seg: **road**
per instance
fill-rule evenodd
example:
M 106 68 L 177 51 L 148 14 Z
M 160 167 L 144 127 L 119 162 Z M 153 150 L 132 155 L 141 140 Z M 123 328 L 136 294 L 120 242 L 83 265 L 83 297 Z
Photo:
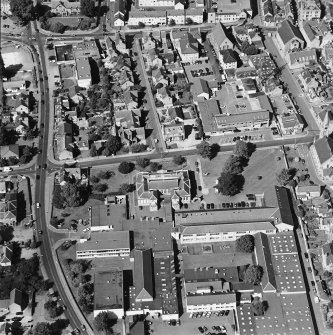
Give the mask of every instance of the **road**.
M 281 67 L 283 66 L 281 77 L 282 80 L 287 84 L 290 91 L 293 95 L 307 123 L 308 127 L 311 131 L 319 132 L 319 128 L 312 111 L 311 112 L 312 108 L 308 102 L 305 97 L 301 96 L 303 92 L 294 76 L 292 74 L 288 66 L 284 66 L 287 62 L 282 57 L 275 42 L 273 41 L 272 37 L 265 35 L 265 45 L 268 50 L 273 56 L 278 66 Z

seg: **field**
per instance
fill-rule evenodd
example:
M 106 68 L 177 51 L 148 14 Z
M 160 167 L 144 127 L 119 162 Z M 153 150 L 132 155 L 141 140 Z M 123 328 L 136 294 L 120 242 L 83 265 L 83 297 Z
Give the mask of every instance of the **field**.
M 70 64 L 70 65 L 63 64 L 59 66 L 60 74 L 60 75 L 62 79 L 67 78 L 73 77 L 74 75 L 74 66 Z

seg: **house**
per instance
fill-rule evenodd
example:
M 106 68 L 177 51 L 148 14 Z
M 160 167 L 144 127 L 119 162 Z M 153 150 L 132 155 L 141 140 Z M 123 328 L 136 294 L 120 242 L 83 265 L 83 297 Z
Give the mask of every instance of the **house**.
M 12 225 L 16 224 L 17 216 L 17 192 L 15 191 L 11 191 L 6 193 L 5 197 L 0 200 L 0 222 L 2 222 L 5 224 Z
M 128 25 L 131 26 L 138 26 L 140 23 L 148 26 L 153 25 L 166 25 L 167 19 L 166 15 L 166 11 L 160 10 L 157 10 L 153 11 L 131 11 L 129 12 Z
M 317 80 L 312 76 L 311 72 L 307 69 L 304 69 L 299 76 L 300 81 L 301 83 L 304 87 L 305 91 L 311 91 L 309 90 L 314 89 L 318 88 L 319 84 Z
M 195 100 L 200 101 L 204 100 L 208 100 L 211 97 L 212 93 L 208 83 L 207 80 L 200 78 L 199 80 L 195 80 L 194 83 L 194 91 L 196 92 L 196 96 Z
M 178 51 L 181 58 L 182 62 L 191 63 L 193 63 L 199 59 L 199 44 L 198 42 L 191 33 L 187 33 L 179 39 L 179 48 L 177 48 Z
M 114 3 L 113 13 L 114 17 L 113 24 L 115 27 L 120 27 L 125 25 L 126 3 L 126 1 L 120 0 L 115 0 Z
M 11 157 L 15 157 L 15 158 L 19 159 L 19 145 L 15 144 L 11 145 L 5 146 L 0 146 L 0 157 L 3 158 L 7 159 Z
M 184 10 L 180 10 L 176 9 L 174 10 L 170 9 L 166 11 L 167 21 L 169 25 L 172 20 L 173 20 L 176 25 L 183 25 L 186 23 L 185 20 L 185 14 Z M 180 3 L 181 2 L 177 3 L 180 4 Z M 183 4 L 182 5 L 183 7 Z
M 185 6 L 184 7 L 185 1 L 183 0 L 175 0 L 175 2 L 174 9 L 178 11 L 180 11 L 184 10 Z
M 123 93 L 123 100 L 125 103 L 128 110 L 132 110 L 137 108 L 138 106 L 139 92 L 136 90 L 128 90 Z
M 322 47 L 328 44 L 332 41 L 333 36 L 328 23 L 322 20 L 309 20 L 305 21 L 300 21 L 300 30 L 305 40 L 307 48 L 317 48 Z
M 203 22 L 203 17 L 204 9 L 202 8 L 189 8 L 185 10 L 185 21 L 186 23 L 188 19 L 191 22 L 198 24 L 202 24 Z
M 294 50 L 295 49 L 303 49 L 304 47 L 304 40 L 302 35 L 298 27 L 294 26 L 289 20 L 283 20 L 278 28 L 276 38 L 281 50 L 286 54 Z
M 27 87 L 26 86 L 26 82 L 25 80 L 13 81 L 5 81 L 4 79 L 3 84 L 3 88 L 5 91 L 6 96 L 10 96 L 15 95 L 19 93 L 21 93 L 21 91 L 25 91 Z
M 301 117 L 298 113 L 285 113 L 287 114 L 278 115 L 278 118 L 280 125 L 281 132 L 285 135 L 293 135 L 301 133 L 305 127 L 304 122 Z
M 138 2 L 138 6 L 139 8 L 143 8 L 147 7 L 148 8 L 153 8 L 151 7 L 158 9 L 160 6 L 162 9 L 167 8 L 175 8 L 175 0 L 139 0 Z
M 80 13 L 81 4 L 80 1 L 76 1 L 72 2 L 67 0 L 51 0 L 51 13 L 55 14 L 59 16 L 70 16 L 79 15 Z
M 191 199 L 191 183 L 188 170 L 180 170 L 171 172 L 163 170 L 155 173 L 139 172 L 135 177 L 135 182 L 136 186 L 135 195 L 138 206 L 145 207 L 149 207 L 150 211 L 157 211 L 160 205 L 162 199 L 171 199 L 172 207 L 176 209 L 180 208 L 181 204 L 190 203 Z
M 333 243 L 328 243 L 326 244 L 325 244 L 321 247 L 322 261 L 323 268 L 326 270 L 332 271 L 333 267 Z
M 78 82 L 78 87 L 83 87 L 87 89 L 91 86 L 91 70 L 89 61 L 88 57 L 76 57 L 75 61 L 76 63 L 76 70 Z
M 220 50 L 232 49 L 233 48 L 233 44 L 229 38 L 228 38 L 225 26 L 221 23 L 218 23 L 214 28 L 211 33 L 208 34 L 208 38 L 216 53 L 217 54 L 219 54 Z
M 157 89 L 157 92 L 155 97 L 158 101 L 162 103 L 164 107 L 171 107 L 173 104 L 173 100 L 171 96 L 170 97 L 170 92 L 167 87 L 164 87 Z
M 310 148 L 310 152 L 315 166 L 319 175 L 323 176 L 325 172 L 325 170 L 329 170 L 333 165 L 333 139 L 325 136 L 315 141 L 313 145 Z
M 94 317 L 103 312 L 110 312 L 116 315 L 119 320 L 125 316 L 124 310 L 124 294 L 123 283 L 124 285 L 123 271 L 114 269 L 109 270 L 104 272 L 96 272 L 94 275 Z
M 2 245 L 2 251 L 0 255 L 0 266 L 4 267 L 8 267 L 12 265 L 13 253 L 13 244 Z
M 317 62 L 317 56 L 315 48 L 310 50 L 303 50 L 289 53 L 287 56 L 289 67 L 292 69 L 299 69 L 309 65 L 312 62 Z
M 217 6 L 209 9 L 207 15 L 207 23 L 231 23 L 243 20 L 247 18 L 247 17 L 252 18 L 252 12 L 251 4 L 250 0 L 233 0 L 235 1 L 226 2 L 218 1 Z
M 321 186 L 319 185 L 312 185 L 302 186 L 298 185 L 295 189 L 296 190 L 296 194 L 299 199 L 305 200 L 317 197 L 320 197 L 321 193 Z
M 29 300 L 29 296 L 20 290 L 15 288 L 10 293 L 10 300 L 9 309 L 12 314 L 19 314 L 23 312 L 28 306 Z
M 2 0 L 1 3 L 1 8 L 0 6 L 1 12 L 2 15 L 6 15 L 11 16 L 12 14 L 10 7 L 10 0 Z
M 104 258 L 113 257 L 129 257 L 130 251 L 130 238 L 129 231 L 105 231 L 103 232 L 92 232 L 89 239 L 77 244 L 76 254 L 76 258 L 79 259 Z
M 219 58 L 221 65 L 223 68 L 224 69 L 236 69 L 237 67 L 237 60 L 235 52 L 231 49 L 223 49 L 225 50 L 221 50 L 219 54 Z
M 314 0 L 301 0 L 297 2 L 297 10 L 298 18 L 300 21 L 304 21 L 316 19 L 320 19 L 321 17 L 321 7 L 320 3 Z
M 317 120 L 320 127 L 321 133 L 323 137 L 325 135 L 328 136 L 333 132 L 333 111 L 329 109 L 324 109 L 317 113 Z
M 174 121 L 168 124 L 163 123 L 162 126 L 162 132 L 165 142 L 183 141 L 185 138 L 185 131 L 184 124 L 185 123 L 181 122 Z

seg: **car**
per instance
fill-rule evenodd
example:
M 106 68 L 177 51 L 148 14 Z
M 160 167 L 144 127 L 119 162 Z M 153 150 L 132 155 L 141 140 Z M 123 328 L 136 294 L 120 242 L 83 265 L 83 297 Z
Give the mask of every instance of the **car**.
M 38 201 L 36 204 L 36 208 L 40 208 L 40 203 Z
M 36 175 L 36 179 L 39 180 L 40 179 L 40 175 Z
M 198 172 L 199 174 L 200 170 L 197 166 L 196 171 L 197 172 Z
M 43 231 L 41 230 L 38 231 L 39 235 L 43 235 Z
M 211 203 L 211 209 L 214 209 L 215 206 L 214 203 Z
M 81 326 L 82 331 L 85 331 L 86 329 L 86 327 L 83 323 Z
M 79 335 L 80 333 L 80 332 L 79 328 L 75 328 L 73 331 L 73 334 L 75 335 Z
M 43 167 L 43 169 L 46 169 L 47 168 L 47 164 L 44 164 Z
M 198 328 L 199 332 L 202 334 L 206 333 L 205 332 L 205 331 L 201 326 L 199 327 Z
M 84 229 L 83 228 L 83 232 L 87 232 L 91 230 L 90 229 L 89 227 Z
M 309 267 L 307 268 L 309 273 L 313 272 L 312 271 L 311 267 Z
M 225 316 L 228 316 L 229 312 L 229 310 L 226 310 L 225 312 Z
M 222 208 L 226 208 L 226 203 L 222 203 Z
M 202 192 L 200 191 L 202 191 L 202 186 L 198 186 L 198 191 Z
M 196 161 L 195 164 L 196 168 L 197 167 L 199 166 L 199 162 Z
M 209 204 L 207 204 L 207 209 L 210 209 L 211 205 Z

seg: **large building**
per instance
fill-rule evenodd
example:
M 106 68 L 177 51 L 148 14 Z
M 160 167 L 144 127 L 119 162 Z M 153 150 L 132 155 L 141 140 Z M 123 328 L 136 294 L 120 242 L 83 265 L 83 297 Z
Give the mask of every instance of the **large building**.
M 276 37 L 277 37 L 277 41 L 280 47 L 285 54 L 286 54 L 296 49 L 303 49 L 304 45 L 304 39 L 298 27 L 294 26 L 291 22 L 290 20 L 284 20 L 280 25 L 278 29 Z
M 88 57 L 77 57 L 76 60 L 76 69 L 78 82 L 78 86 L 81 87 L 88 89 L 90 87 L 91 83 L 91 70 L 89 61 Z
M 300 20 L 307 20 L 320 19 L 321 15 L 321 5 L 319 1 L 311 0 L 301 0 L 297 2 L 296 1 L 297 7 L 297 12 L 299 21 Z
M 333 139 L 325 136 L 319 139 L 311 146 L 310 150 L 314 164 L 318 173 L 323 177 L 327 177 L 331 176 L 332 172 L 333 160 Z
M 210 23 L 219 23 L 217 22 L 226 23 L 237 22 L 237 21 L 246 19 L 248 17 L 252 17 L 251 0 L 236 0 L 232 1 L 217 1 L 217 8 L 211 8 L 208 12 L 207 22 Z
M 82 242 L 77 245 L 76 255 L 77 259 L 104 258 L 111 257 L 128 257 L 130 254 L 130 236 L 129 231 L 109 231 L 105 232 L 95 232 L 91 233 L 90 239 Z
M 170 201 L 174 209 L 179 209 L 182 204 L 190 203 L 191 199 L 191 184 L 188 170 L 181 170 L 169 172 L 169 171 L 162 170 L 155 173 L 140 172 L 136 175 L 135 180 L 136 188 L 135 192 L 136 198 L 136 205 L 140 207 L 149 207 L 151 211 L 157 211 L 160 207 L 160 203 L 167 200 Z
M 50 4 L 51 6 L 51 13 L 61 16 L 68 16 L 79 15 L 80 13 L 81 4 L 80 1 L 76 1 L 60 0 L 51 0 Z

